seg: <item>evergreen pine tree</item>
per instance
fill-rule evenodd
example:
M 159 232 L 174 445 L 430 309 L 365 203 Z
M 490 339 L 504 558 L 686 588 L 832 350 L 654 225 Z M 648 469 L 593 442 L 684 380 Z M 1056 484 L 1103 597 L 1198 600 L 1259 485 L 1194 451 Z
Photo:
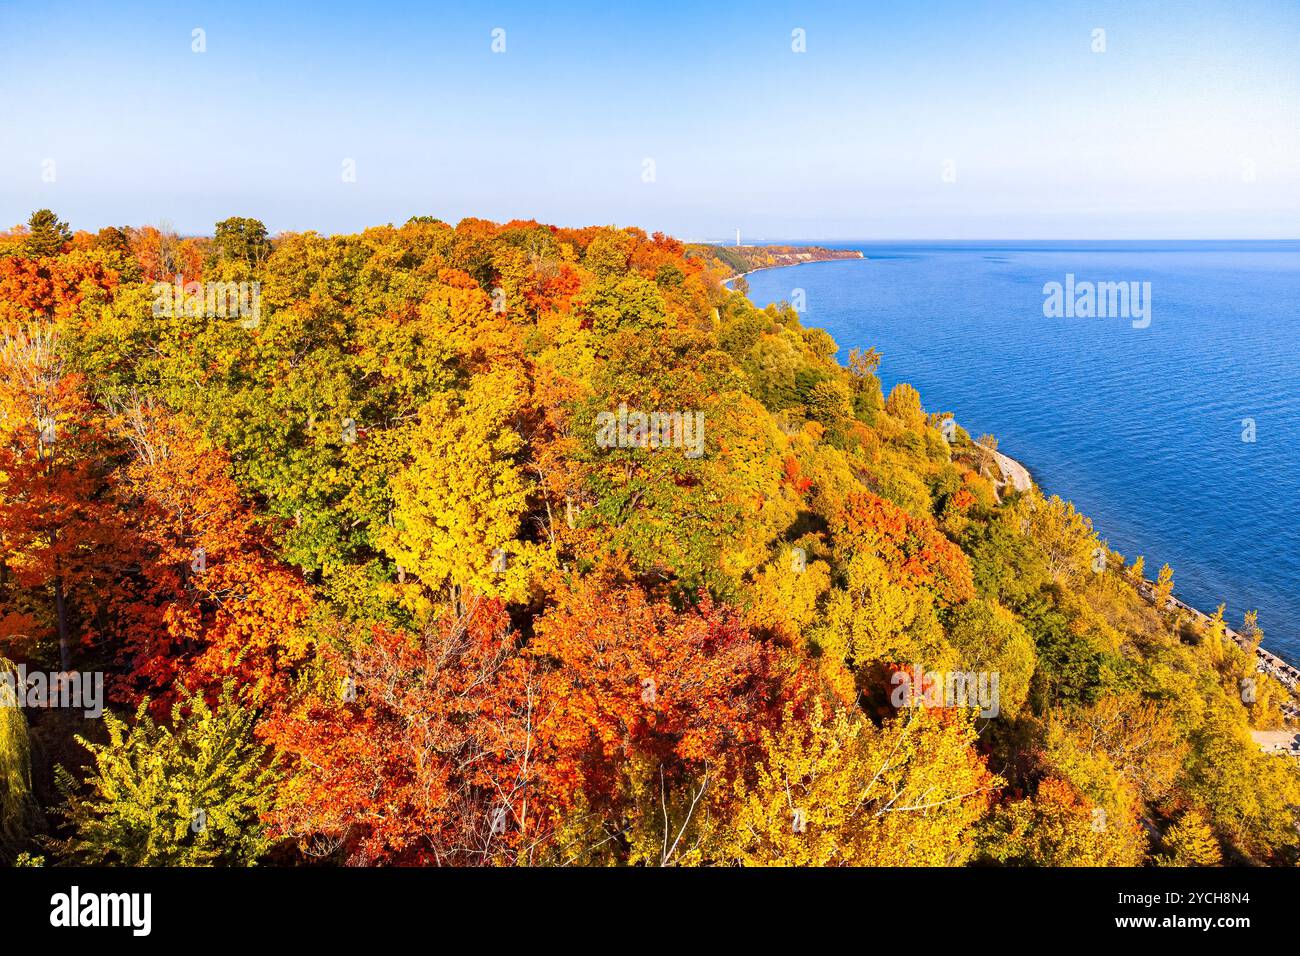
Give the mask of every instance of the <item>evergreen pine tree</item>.
M 28 222 L 29 233 L 25 243 L 26 254 L 32 258 L 46 257 L 58 254 L 64 244 L 72 239 L 72 234 L 68 224 L 59 220 L 56 214 L 48 208 L 34 211 Z

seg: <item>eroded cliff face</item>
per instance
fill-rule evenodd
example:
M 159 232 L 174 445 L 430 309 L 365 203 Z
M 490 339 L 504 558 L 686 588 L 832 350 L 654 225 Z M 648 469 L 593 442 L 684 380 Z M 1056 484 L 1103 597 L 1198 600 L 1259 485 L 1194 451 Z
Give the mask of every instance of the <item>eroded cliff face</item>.
M 1033 486 L 1033 481 L 1028 471 L 1021 463 L 1005 454 L 978 442 L 971 443 L 983 449 L 993 456 L 1001 475 L 1001 480 L 995 482 L 1000 498 L 1005 496 L 1008 490 L 1020 492 L 1027 491 Z
M 1032 487 L 1033 481 L 1027 469 L 1016 460 L 1000 452 L 993 452 L 994 455 L 1006 483 L 1017 491 L 1027 491 Z

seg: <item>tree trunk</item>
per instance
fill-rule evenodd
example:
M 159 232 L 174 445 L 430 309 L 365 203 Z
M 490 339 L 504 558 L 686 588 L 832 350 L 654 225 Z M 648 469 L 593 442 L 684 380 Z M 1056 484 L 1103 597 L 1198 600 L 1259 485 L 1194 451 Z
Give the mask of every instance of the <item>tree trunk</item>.
M 67 614 L 67 609 L 62 577 L 56 576 L 54 583 L 56 611 L 59 640 L 61 670 L 65 672 L 71 670 L 71 648 Z

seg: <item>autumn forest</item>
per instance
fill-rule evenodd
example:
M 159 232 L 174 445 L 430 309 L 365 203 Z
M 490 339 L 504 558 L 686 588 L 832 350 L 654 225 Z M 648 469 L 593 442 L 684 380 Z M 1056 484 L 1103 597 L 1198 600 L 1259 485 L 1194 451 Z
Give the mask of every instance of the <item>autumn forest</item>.
M 1289 697 L 1215 616 L 1207 622 L 1165 607 L 1175 573 L 1117 553 L 1070 503 L 1007 479 L 993 436 L 971 436 L 906 384 L 883 393 L 874 349 L 848 354 L 787 304 L 758 308 L 726 279 L 763 263 L 761 251 L 690 244 L 636 229 L 420 218 L 351 235 L 270 234 L 258 219 L 230 217 L 199 238 L 149 226 L 77 231 L 44 209 L 0 237 L 0 672 L 0 859 L 11 865 L 390 866 L 975 866 L 1294 865 L 1300 858 L 1300 765 L 1258 748 L 1249 732 L 1282 726 Z

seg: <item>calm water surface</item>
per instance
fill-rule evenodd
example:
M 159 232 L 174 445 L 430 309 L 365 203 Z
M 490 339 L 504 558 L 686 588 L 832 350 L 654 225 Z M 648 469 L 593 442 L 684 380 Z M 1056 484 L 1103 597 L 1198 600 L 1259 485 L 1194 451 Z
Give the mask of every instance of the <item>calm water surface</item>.
M 805 295 L 805 324 L 826 328 L 841 346 L 841 361 L 850 347 L 873 346 L 884 355 L 880 373 L 886 391 L 901 380 L 917 386 L 928 411 L 950 411 L 971 434 L 995 433 L 1002 450 L 1025 463 L 1044 490 L 1071 500 L 1092 519 L 1101 536 L 1129 559 L 1144 553 L 1149 577 L 1166 561 L 1175 569 L 1175 593 L 1208 613 L 1222 600 L 1235 627 L 1246 610 L 1257 608 L 1267 647 L 1300 664 L 1300 306 L 1300 242 L 1091 243 L 825 243 L 833 247 L 859 249 L 869 258 L 766 270 L 749 275 L 750 299 L 760 305 Z M 1043 284 L 1064 281 L 1068 272 L 1080 281 L 1134 281 L 1151 283 L 1151 324 L 1138 329 L 1126 318 L 1045 318 Z M 1250 419 L 1255 441 L 1243 441 Z

